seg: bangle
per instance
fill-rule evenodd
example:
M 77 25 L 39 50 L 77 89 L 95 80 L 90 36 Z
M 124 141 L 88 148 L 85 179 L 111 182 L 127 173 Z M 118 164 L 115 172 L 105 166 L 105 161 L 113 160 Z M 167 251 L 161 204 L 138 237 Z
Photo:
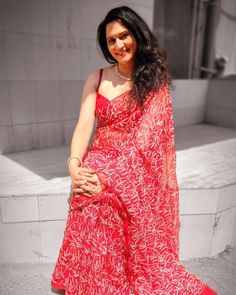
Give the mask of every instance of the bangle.
M 69 164 L 70 160 L 74 158 L 78 160 L 79 164 L 80 167 L 82 165 L 82 161 L 79 157 L 75 156 L 70 156 L 67 161 L 67 165 L 69 166 Z

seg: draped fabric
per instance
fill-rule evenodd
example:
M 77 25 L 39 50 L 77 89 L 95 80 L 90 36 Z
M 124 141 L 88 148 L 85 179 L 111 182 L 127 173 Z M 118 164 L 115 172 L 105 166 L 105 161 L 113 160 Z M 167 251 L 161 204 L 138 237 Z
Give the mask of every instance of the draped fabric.
M 188 272 L 178 260 L 179 211 L 178 213 L 179 194 L 176 176 L 176 158 L 174 140 L 174 131 L 171 99 L 169 93 L 168 87 L 164 85 L 159 90 L 149 94 L 142 110 L 135 101 L 130 106 L 130 90 L 110 100 L 98 93 L 95 112 L 98 122 L 94 138 L 83 159 L 84 166 L 95 169 L 103 185 L 103 190 L 101 194 L 90 198 L 85 196 L 77 197 L 72 193 L 70 201 L 67 224 L 65 230 L 63 242 L 52 277 L 52 287 L 65 290 L 65 295 L 122 295 L 169 295 L 180 295 L 217 294 L 204 283 L 194 275 Z

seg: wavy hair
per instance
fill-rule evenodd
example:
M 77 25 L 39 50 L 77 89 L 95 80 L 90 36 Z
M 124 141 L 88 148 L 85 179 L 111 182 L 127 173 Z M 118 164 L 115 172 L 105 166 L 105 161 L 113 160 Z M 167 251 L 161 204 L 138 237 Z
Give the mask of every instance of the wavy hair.
M 135 38 L 137 44 L 137 48 L 135 53 L 132 74 L 133 85 L 132 86 L 132 94 L 131 96 L 133 100 L 137 100 L 140 106 L 143 106 L 148 93 L 159 88 L 163 83 L 169 85 L 171 84 L 171 77 L 166 62 L 166 54 L 160 47 L 157 40 L 143 19 L 132 9 L 126 6 L 122 6 L 113 9 L 108 12 L 104 20 L 100 24 L 97 31 L 97 40 L 99 45 L 106 60 L 111 64 L 118 63 L 110 53 L 107 45 L 106 34 L 106 28 L 107 24 L 117 20 L 121 22 Z

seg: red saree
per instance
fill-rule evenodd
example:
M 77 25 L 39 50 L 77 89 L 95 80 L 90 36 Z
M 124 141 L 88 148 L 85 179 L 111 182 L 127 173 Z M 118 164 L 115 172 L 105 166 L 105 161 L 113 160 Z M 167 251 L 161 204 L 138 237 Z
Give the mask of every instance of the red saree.
M 110 100 L 97 93 L 96 115 L 98 122 L 94 140 L 84 157 L 84 166 L 95 169 L 104 185 L 104 190 L 100 195 L 90 198 L 84 196 L 77 198 L 71 196 L 67 222 L 63 242 L 53 275 L 51 284 L 55 288 L 65 290 L 65 295 L 129 295 L 133 294 L 138 295 L 180 295 L 217 294 L 195 276 L 187 271 L 178 261 L 178 241 L 179 225 L 178 198 L 179 194 L 176 176 L 176 159 L 174 141 L 174 132 L 171 101 L 167 87 L 163 86 L 158 92 L 150 93 L 142 112 L 136 103 L 129 107 L 130 90 Z

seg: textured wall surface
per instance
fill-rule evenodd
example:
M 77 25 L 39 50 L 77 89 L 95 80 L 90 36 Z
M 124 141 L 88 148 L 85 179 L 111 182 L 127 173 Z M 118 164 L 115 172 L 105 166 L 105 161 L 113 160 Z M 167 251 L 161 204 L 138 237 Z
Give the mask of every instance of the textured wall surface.
M 186 79 L 188 75 L 190 52 L 193 14 L 191 9 L 193 9 L 192 4 L 193 1 L 185 0 L 156 0 L 154 8 L 155 9 L 154 26 L 154 31 L 155 35 L 159 38 L 159 42 L 161 46 L 167 52 L 168 62 L 171 71 L 175 79 Z
M 210 80 L 209 87 L 206 108 L 206 123 L 224 126 L 232 128 L 236 128 L 236 81 L 218 80 Z
M 207 97 L 208 85 L 209 81 L 205 80 L 174 80 L 174 88 L 172 91 L 172 99 L 173 103 L 174 115 L 175 126 L 178 127 L 196 124 L 202 123 L 204 120 L 205 109 Z
M 99 53 L 96 43 L 96 32 L 98 24 L 102 20 L 109 9 L 122 5 L 127 5 L 139 12 L 152 28 L 153 14 L 153 0 L 126 1 L 112 0 L 89 0 L 85 1 L 81 0 L 74 1 L 70 0 L 24 0 L 20 1 L 14 0 L 0 0 L 0 7 L 0 141 L 0 153 L 6 153 L 62 145 L 70 142 L 72 132 L 79 114 L 80 98 L 84 80 L 88 74 L 95 69 L 107 65 Z
M 235 35 L 236 29 L 236 0 L 221 0 L 221 11 L 219 19 L 219 24 L 216 32 L 215 49 L 216 56 L 223 56 L 227 57 L 228 61 L 226 65 L 225 75 L 236 74 L 236 33 Z

